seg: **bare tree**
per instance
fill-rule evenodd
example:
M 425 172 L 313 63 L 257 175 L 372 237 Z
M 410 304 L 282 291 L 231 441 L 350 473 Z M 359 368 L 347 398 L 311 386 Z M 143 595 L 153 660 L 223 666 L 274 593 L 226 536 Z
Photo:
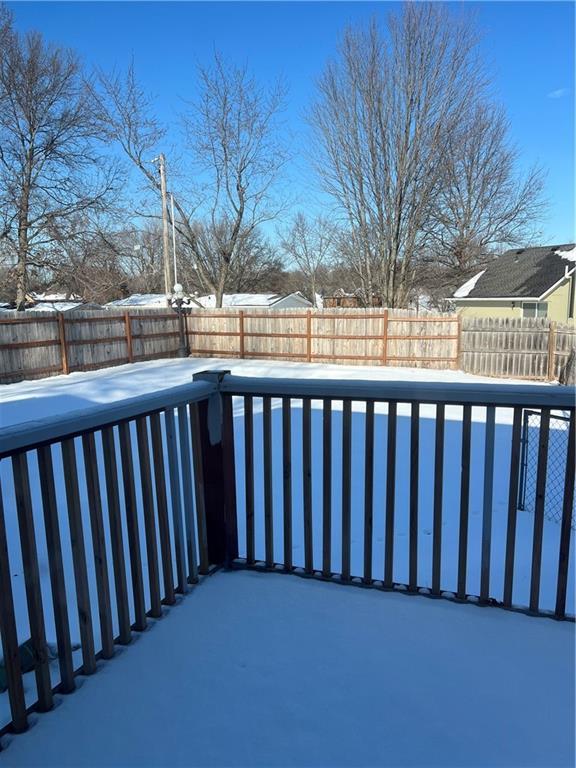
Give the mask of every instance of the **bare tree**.
M 174 188 L 175 224 L 186 258 L 193 262 L 196 277 L 202 289 L 215 294 L 217 306 L 221 306 L 222 298 L 245 240 L 260 224 L 275 217 L 282 207 L 274 192 L 275 183 L 286 158 L 278 135 L 278 120 L 284 97 L 284 89 L 279 85 L 269 89 L 261 88 L 245 69 L 227 66 L 217 54 L 212 68 L 199 68 L 198 97 L 183 117 L 187 140 L 185 157 L 180 160 L 180 175 L 196 176 L 197 182 L 192 193 Z M 153 115 L 151 101 L 139 86 L 132 67 L 125 77 L 100 75 L 99 103 L 102 119 L 111 137 L 118 141 L 126 154 L 143 174 L 150 188 L 159 193 L 160 181 L 149 162 L 166 133 Z
M 307 218 L 303 213 L 298 212 L 287 229 L 279 234 L 281 247 L 289 262 L 302 272 L 306 285 L 305 293 L 316 307 L 320 277 L 330 265 L 334 255 L 338 234 L 336 226 L 323 216 L 318 216 L 313 219 Z
M 14 274 L 17 307 L 23 310 L 30 268 L 42 268 L 46 255 L 54 244 L 55 234 L 65 229 L 65 222 L 81 212 L 102 210 L 117 182 L 116 169 L 98 154 L 97 147 L 100 136 L 88 91 L 84 84 L 79 60 L 72 51 L 45 43 L 41 35 L 34 32 L 24 35 L 17 34 L 4 14 L 0 52 L 0 233 L 15 265 Z
M 226 293 L 242 293 L 258 291 L 273 292 L 283 271 L 282 261 L 270 242 L 264 238 L 259 228 L 241 232 L 237 242 L 235 254 L 227 274 L 226 283 Z M 207 261 L 212 259 L 212 255 L 218 248 L 222 235 L 211 227 L 198 225 L 197 235 L 199 247 L 205 255 Z M 201 292 L 204 287 L 199 283 L 194 260 L 187 257 L 187 252 L 184 247 L 180 263 L 181 272 L 187 285 Z
M 348 29 L 344 35 L 337 60 L 329 63 L 319 82 L 317 100 L 312 109 L 310 118 L 317 138 L 316 165 L 325 189 L 333 198 L 348 222 L 352 249 L 356 255 L 353 266 L 360 278 L 365 299 L 370 302 L 372 292 L 380 294 L 390 307 L 407 302 L 413 273 L 412 260 L 425 241 L 434 198 L 442 182 L 443 160 L 449 137 L 467 104 L 482 90 L 482 79 L 476 56 L 476 40 L 471 26 L 440 4 L 406 3 L 400 14 L 389 16 L 387 36 L 383 36 L 374 21 L 368 29 Z
M 122 251 L 121 260 L 122 265 L 128 276 L 129 292 L 134 293 L 164 293 L 164 273 L 162 232 L 158 223 L 151 221 L 141 228 L 131 230 L 125 233 L 125 244 Z
M 128 277 L 122 266 L 120 256 L 121 251 L 118 233 L 99 228 L 95 229 L 80 216 L 75 222 L 67 222 L 66 235 L 60 242 L 58 248 L 52 249 L 44 264 L 42 273 L 52 290 L 82 297 L 86 301 L 104 303 L 121 297 L 126 293 Z
M 542 198 L 544 175 L 540 167 L 533 167 L 522 177 L 517 172 L 518 151 L 508 140 L 508 122 L 502 109 L 492 104 L 479 102 L 466 111 L 448 139 L 443 182 L 434 203 L 433 221 L 424 262 L 436 277 L 434 288 L 446 297 L 472 274 L 485 266 L 499 248 L 525 244 L 537 236 L 537 222 L 541 219 L 545 203 Z

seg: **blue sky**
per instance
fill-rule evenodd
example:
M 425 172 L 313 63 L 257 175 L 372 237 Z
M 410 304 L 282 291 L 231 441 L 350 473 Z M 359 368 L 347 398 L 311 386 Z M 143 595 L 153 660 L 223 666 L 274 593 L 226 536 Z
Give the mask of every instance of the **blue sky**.
M 50 40 L 76 48 L 88 65 L 125 68 L 133 55 L 137 73 L 145 88 L 157 96 L 158 115 L 169 122 L 181 107 L 181 98 L 193 97 L 195 64 L 208 62 L 215 48 L 237 63 L 247 62 L 257 77 L 265 81 L 282 75 L 290 88 L 285 119 L 294 136 L 294 149 L 298 156 L 307 143 L 303 114 L 314 93 L 314 81 L 335 49 L 339 34 L 347 23 L 366 20 L 375 15 L 383 17 L 398 4 L 383 2 L 196 2 L 107 2 L 20 2 L 7 4 L 13 9 L 18 29 L 38 29 Z M 575 239 L 574 70 L 574 4 L 569 2 L 465 2 L 483 34 L 482 49 L 494 78 L 494 94 L 506 105 L 511 125 L 511 137 L 519 147 L 525 167 L 539 161 L 548 171 L 546 196 L 550 203 L 548 217 L 543 226 L 543 242 L 570 242 Z M 290 175 L 294 198 L 302 207 L 318 203 L 305 162 L 301 156 Z

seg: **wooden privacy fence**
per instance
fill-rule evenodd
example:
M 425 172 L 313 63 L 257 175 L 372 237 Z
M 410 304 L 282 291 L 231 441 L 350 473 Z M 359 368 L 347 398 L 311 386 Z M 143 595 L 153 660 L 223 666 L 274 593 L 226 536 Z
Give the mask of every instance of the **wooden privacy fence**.
M 185 313 L 188 342 L 192 356 L 400 366 L 445 369 L 459 369 L 475 374 L 537 380 L 556 380 L 574 385 L 576 364 L 568 364 L 576 342 L 575 325 L 562 325 L 543 319 L 472 318 L 446 314 L 417 314 L 413 311 L 375 308 L 363 310 L 244 310 L 233 309 L 195 310 Z M 178 348 L 178 316 L 173 310 L 135 310 L 120 313 L 116 311 L 78 311 L 68 314 L 3 312 L 0 316 L 0 379 L 2 383 L 174 356 Z
M 542 380 L 560 380 L 564 383 L 574 384 L 574 372 L 566 370 L 571 351 L 574 350 L 576 339 L 574 324 L 558 324 L 543 318 L 524 319 L 482 318 L 469 317 L 462 320 L 461 349 L 461 368 L 467 372 L 484 375 Z
M 304 310 L 249 311 L 235 310 L 192 311 L 186 315 L 191 354 L 201 356 L 277 359 L 311 362 L 339 362 L 375 365 L 398 365 L 422 367 L 458 368 L 459 350 L 459 318 L 454 315 L 417 315 L 414 311 L 381 309 L 349 310 L 342 311 Z
M 4 383 L 29 378 L 96 369 L 128 363 L 173 356 L 178 348 L 178 318 L 176 313 L 164 310 L 132 310 L 123 313 L 93 310 L 69 313 L 41 312 L 28 313 L 4 312 L 0 315 L 0 381 Z

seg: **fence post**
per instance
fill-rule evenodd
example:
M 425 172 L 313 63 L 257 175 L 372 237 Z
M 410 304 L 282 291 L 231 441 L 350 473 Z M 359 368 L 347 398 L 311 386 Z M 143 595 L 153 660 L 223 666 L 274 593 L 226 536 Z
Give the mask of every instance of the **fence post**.
M 133 363 L 133 346 L 131 325 L 131 321 L 130 316 L 128 311 L 125 311 L 124 316 L 126 336 L 129 363 Z
M 388 352 L 387 348 L 388 344 L 388 308 L 384 308 L 384 313 L 383 339 L 382 364 L 384 366 L 388 365 L 387 364 Z
M 462 318 L 460 314 L 457 314 L 456 318 L 457 320 L 457 340 L 456 363 L 456 370 L 462 370 L 462 362 L 461 358 L 462 354 Z
M 216 393 L 207 400 L 198 403 L 199 426 L 199 438 L 202 461 L 203 485 L 209 562 L 214 565 L 224 565 L 228 567 L 238 556 L 238 542 L 235 477 L 234 437 L 233 426 L 232 397 Z M 207 371 L 194 374 L 193 381 L 203 380 L 219 385 L 222 380 L 231 371 Z
M 310 309 L 308 309 L 306 315 L 306 337 L 307 349 L 306 354 L 308 364 L 312 361 L 312 314 Z
M 193 317 L 191 308 L 187 310 L 189 311 L 184 312 L 183 316 L 187 347 L 189 351 L 189 355 L 192 356 L 192 347 L 190 339 L 191 333 L 190 326 L 192 325 L 192 321 Z
M 547 371 L 547 378 L 550 382 L 555 379 L 555 374 L 556 330 L 556 324 L 554 321 L 550 321 L 548 337 L 548 348 Z
M 245 344 L 244 321 L 244 311 L 239 309 L 239 316 L 238 314 L 239 322 L 239 350 L 240 358 L 244 360 L 245 352 Z
M 64 314 L 58 312 L 59 336 L 61 355 L 62 372 L 65 374 L 69 374 L 69 367 L 67 346 L 66 339 Z

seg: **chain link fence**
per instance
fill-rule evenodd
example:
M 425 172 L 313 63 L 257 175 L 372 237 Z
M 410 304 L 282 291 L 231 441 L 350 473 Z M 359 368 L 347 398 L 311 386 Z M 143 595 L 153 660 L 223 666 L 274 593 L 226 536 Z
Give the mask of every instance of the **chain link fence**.
M 560 524 L 562 519 L 564 489 L 569 433 L 569 418 L 559 413 L 552 413 L 550 419 L 550 424 L 544 514 L 547 519 Z M 541 412 L 526 409 L 523 413 L 523 420 L 521 444 L 518 509 L 534 512 L 535 506 Z M 576 498 L 573 505 L 571 529 L 576 530 Z

